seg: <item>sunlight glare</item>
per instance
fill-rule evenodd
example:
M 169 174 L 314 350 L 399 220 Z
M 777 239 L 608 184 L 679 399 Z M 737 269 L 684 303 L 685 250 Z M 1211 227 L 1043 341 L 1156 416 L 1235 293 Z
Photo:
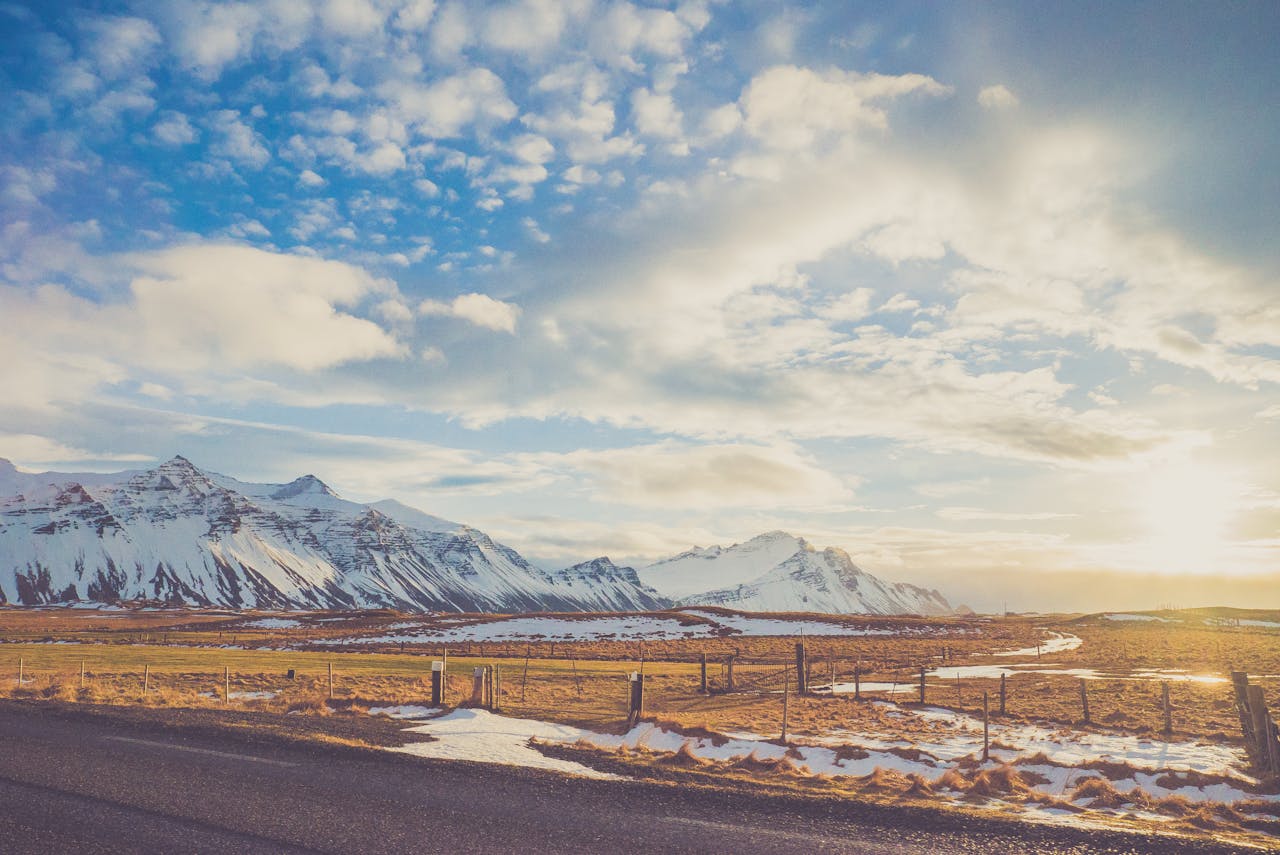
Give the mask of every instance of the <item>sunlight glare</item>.
M 1235 481 L 1228 473 L 1210 466 L 1191 463 L 1180 463 L 1157 469 L 1150 474 L 1140 498 L 1147 537 L 1147 552 L 1154 569 L 1165 572 L 1218 572 L 1227 550 L 1226 531 L 1234 517 L 1239 494 Z

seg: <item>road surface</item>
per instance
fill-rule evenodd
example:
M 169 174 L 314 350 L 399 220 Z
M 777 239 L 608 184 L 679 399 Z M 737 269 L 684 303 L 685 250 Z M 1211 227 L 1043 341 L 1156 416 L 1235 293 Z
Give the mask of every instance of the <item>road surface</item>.
M 509 767 L 431 761 L 412 757 L 183 732 L 164 727 L 8 704 L 0 706 L 0 849 L 7 853 L 207 852 L 212 853 L 362 852 L 525 852 L 906 853 L 1149 852 L 1168 851 L 1141 842 L 1089 841 L 1048 829 L 995 829 L 953 820 L 949 829 L 921 827 L 920 815 L 832 803 L 811 808 L 749 796 L 621 782 L 575 779 Z

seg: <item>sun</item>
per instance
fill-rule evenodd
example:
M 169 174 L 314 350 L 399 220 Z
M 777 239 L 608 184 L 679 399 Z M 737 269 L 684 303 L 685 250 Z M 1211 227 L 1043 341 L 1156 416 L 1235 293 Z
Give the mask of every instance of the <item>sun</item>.
M 1222 571 L 1227 551 L 1227 529 L 1235 517 L 1240 488 L 1229 472 L 1210 465 L 1183 462 L 1163 466 L 1153 470 L 1147 479 L 1140 496 L 1142 515 L 1145 524 L 1147 557 L 1154 569 L 1164 572 L 1190 573 L 1213 573 Z

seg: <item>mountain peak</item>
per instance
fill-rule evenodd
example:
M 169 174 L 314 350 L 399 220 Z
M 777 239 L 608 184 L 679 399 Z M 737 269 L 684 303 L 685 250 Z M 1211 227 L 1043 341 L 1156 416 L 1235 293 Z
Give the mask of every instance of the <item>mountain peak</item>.
M 281 487 L 272 493 L 272 498 L 279 499 L 286 499 L 301 496 L 332 496 L 336 495 L 325 483 L 312 474 L 306 474 Z

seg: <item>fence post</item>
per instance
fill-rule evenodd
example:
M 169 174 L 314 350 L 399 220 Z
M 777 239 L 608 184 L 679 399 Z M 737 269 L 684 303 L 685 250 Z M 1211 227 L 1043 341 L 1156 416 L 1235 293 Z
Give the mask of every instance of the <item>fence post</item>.
M 856 702 L 861 700 L 860 686 L 861 666 L 860 662 L 855 666 L 854 675 L 854 681 L 855 689 L 854 698 Z
M 638 671 L 631 673 L 629 680 L 629 697 L 627 726 L 629 730 L 634 727 L 643 713 L 644 697 L 644 675 Z
M 493 698 L 492 709 L 496 712 L 500 711 L 501 705 L 501 675 L 500 666 L 496 665 L 493 666 L 493 686 L 492 690 Z
M 1162 700 L 1164 723 L 1164 734 L 1167 738 L 1172 735 L 1172 721 L 1170 695 L 1170 688 L 1167 680 L 1162 683 Z
M 85 661 L 86 660 L 82 659 L 80 665 L 80 688 L 84 688 L 85 682 Z
M 726 666 L 727 670 L 726 679 L 726 690 L 730 693 L 734 691 L 734 664 L 735 656 L 729 655 L 727 658 Z
M 804 642 L 797 642 L 795 645 L 795 659 L 797 674 L 797 693 L 801 695 L 807 694 L 808 690 L 807 679 L 807 657 Z
M 1248 676 L 1246 672 L 1231 671 L 1231 676 L 1242 732 L 1250 759 L 1256 766 L 1260 765 L 1259 750 L 1263 745 L 1260 735 L 1256 733 L 1250 707 Z
M 707 666 L 707 660 L 705 651 L 700 654 L 700 692 L 704 695 L 708 693 Z
M 1088 701 L 1087 688 L 1086 681 L 1082 678 L 1079 685 L 1081 703 L 1083 714 L 1083 720 L 1085 724 L 1091 723 Z
M 787 740 L 788 711 L 789 689 L 789 670 L 784 665 L 784 684 L 783 703 L 782 718 L 781 741 L 785 746 Z
M 990 759 L 989 750 L 989 705 L 988 694 L 985 690 L 983 693 L 983 761 L 986 762 Z
M 438 707 L 442 705 L 443 701 L 443 661 L 432 661 L 431 686 L 431 702 L 434 707 Z
M 143 693 L 144 699 L 147 694 L 149 687 L 149 664 L 144 664 L 144 678 Z
M 18 686 L 21 687 L 24 682 L 24 660 L 21 656 L 19 659 L 18 682 Z
M 919 703 L 923 705 L 925 703 L 926 693 L 926 670 L 923 664 L 920 668 L 919 679 Z
M 522 676 L 521 691 L 521 704 L 525 703 L 527 681 L 528 669 L 531 650 L 531 646 L 527 646 Z
M 331 701 L 334 697 L 334 684 L 333 665 L 331 661 L 328 664 L 328 697 Z
M 229 705 L 230 697 L 230 689 L 229 666 L 224 666 L 224 704 Z
M 834 656 L 829 654 L 830 685 L 831 687 L 830 692 L 832 697 L 834 697 L 835 693 L 836 680 L 835 679 Z
M 1000 699 L 999 712 L 1002 717 L 1006 714 L 1006 699 L 1007 695 L 1006 684 L 1006 674 L 1001 672 L 1000 679 Z
M 1267 769 L 1271 764 L 1272 748 L 1268 745 L 1271 735 L 1269 715 L 1266 705 L 1262 687 L 1258 685 L 1248 685 L 1247 692 L 1254 736 L 1257 748 L 1257 757 L 1256 766 L 1260 769 Z

